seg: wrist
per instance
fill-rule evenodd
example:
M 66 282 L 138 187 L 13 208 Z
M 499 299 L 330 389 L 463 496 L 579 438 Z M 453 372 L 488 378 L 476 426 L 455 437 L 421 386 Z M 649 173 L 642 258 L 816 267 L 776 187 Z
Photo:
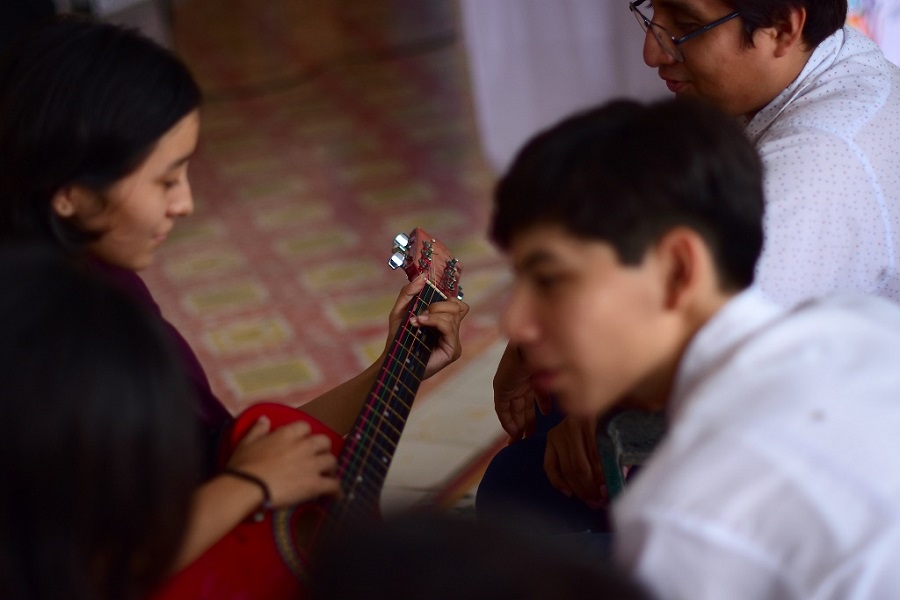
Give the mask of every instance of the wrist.
M 230 467 L 226 467 L 221 473 L 254 485 L 258 489 L 262 497 L 261 501 L 255 510 L 254 519 L 260 520 L 264 517 L 264 512 L 273 508 L 271 491 L 265 480 L 258 476 L 241 469 Z

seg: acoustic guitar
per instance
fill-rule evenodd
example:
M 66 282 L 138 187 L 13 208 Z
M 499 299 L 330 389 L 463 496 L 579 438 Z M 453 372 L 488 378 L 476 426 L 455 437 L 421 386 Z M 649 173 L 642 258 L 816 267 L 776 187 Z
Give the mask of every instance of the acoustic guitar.
M 153 597 L 157 600 L 189 599 L 244 600 L 295 600 L 303 597 L 310 558 L 319 542 L 343 530 L 378 520 L 381 493 L 387 473 L 431 353 L 440 336 L 433 328 L 411 326 L 410 319 L 426 310 L 431 303 L 452 297 L 463 298 L 460 283 L 461 267 L 442 244 L 418 227 L 408 235 L 400 234 L 394 239 L 394 253 L 388 262 L 392 269 L 403 268 L 411 281 L 422 273 L 428 274 L 425 287 L 410 303 L 373 386 L 349 434 L 344 439 L 301 410 L 275 403 L 260 403 L 249 408 L 237 417 L 221 450 L 220 462 L 224 465 L 230 452 L 260 416 L 268 415 L 274 428 L 300 420 L 308 421 L 314 433 L 324 433 L 331 438 L 333 452 L 338 459 L 338 473 L 343 493 L 340 498 L 300 504 L 294 507 L 259 512 L 247 518 L 194 562 L 173 576 Z

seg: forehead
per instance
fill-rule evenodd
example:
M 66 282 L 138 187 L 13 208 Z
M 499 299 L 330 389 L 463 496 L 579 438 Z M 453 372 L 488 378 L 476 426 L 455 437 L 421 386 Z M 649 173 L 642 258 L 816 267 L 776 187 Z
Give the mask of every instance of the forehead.
M 652 4 L 655 14 L 674 14 L 688 16 L 700 19 L 704 19 L 717 18 L 721 13 L 732 10 L 723 0 L 652 0 Z
M 155 162 L 164 167 L 175 166 L 187 159 L 195 150 L 199 135 L 199 112 L 194 110 L 176 123 L 158 140 L 145 163 Z
M 601 264 L 618 263 L 617 254 L 611 245 L 598 240 L 586 240 L 573 235 L 559 225 L 542 225 L 530 228 L 514 236 L 509 249 L 509 255 L 513 268 L 518 272 L 525 272 L 543 267 L 558 266 L 582 266 L 592 264 Z

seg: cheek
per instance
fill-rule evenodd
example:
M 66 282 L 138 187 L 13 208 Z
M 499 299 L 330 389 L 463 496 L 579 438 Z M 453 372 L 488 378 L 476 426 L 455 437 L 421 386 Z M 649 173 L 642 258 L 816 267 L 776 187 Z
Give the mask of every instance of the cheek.
M 583 307 L 585 316 L 577 322 L 571 332 L 572 343 L 564 347 L 573 365 L 577 365 L 579 384 L 594 409 L 607 408 L 639 383 L 645 368 L 646 359 L 651 352 L 655 330 L 650 324 L 653 319 L 652 298 L 638 290 L 625 290 L 618 294 L 604 307 L 593 306 L 593 311 L 588 313 L 587 306 Z

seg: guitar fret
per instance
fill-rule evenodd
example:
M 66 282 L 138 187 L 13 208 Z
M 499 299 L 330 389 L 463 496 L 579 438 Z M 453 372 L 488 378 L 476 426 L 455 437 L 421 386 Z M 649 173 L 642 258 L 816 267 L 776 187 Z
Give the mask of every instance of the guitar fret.
M 363 468 L 363 472 L 357 475 L 342 487 L 346 498 L 352 501 L 361 501 L 366 499 L 377 500 L 380 493 L 381 487 L 380 483 L 382 478 L 387 474 L 388 466 L 380 463 L 374 463 Z
M 364 407 L 365 416 L 370 419 L 379 419 L 379 422 L 388 428 L 391 432 L 395 432 L 399 436 L 405 423 L 405 419 L 397 419 L 398 423 L 393 422 L 392 419 L 399 415 L 395 412 L 390 412 L 390 408 L 380 409 L 373 407 Z M 378 417 L 373 417 L 376 413 Z
M 352 448 L 366 448 L 373 450 L 393 452 L 396 448 L 399 438 L 393 440 L 384 435 L 374 435 L 356 434 L 353 439 L 348 439 L 345 445 L 349 445 Z
M 407 410 L 411 407 L 411 403 L 405 400 L 405 398 L 412 395 L 417 385 L 414 380 L 410 382 L 391 373 L 386 373 L 387 377 L 375 383 L 379 393 L 388 394 L 390 398 L 399 404 L 398 410 Z

